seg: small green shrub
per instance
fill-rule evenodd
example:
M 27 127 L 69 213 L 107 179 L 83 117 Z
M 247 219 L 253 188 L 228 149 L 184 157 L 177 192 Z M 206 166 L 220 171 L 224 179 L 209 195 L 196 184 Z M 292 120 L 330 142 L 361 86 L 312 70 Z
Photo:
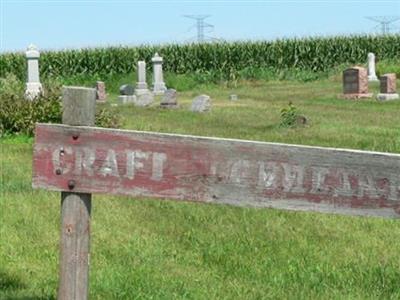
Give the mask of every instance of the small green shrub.
M 61 91 L 62 86 L 59 80 L 55 79 L 47 79 L 44 84 L 45 89 L 43 95 L 33 101 L 26 100 L 24 97 L 24 85 L 12 73 L 0 79 L 0 137 L 5 135 L 16 134 L 21 134 L 32 135 L 35 127 L 35 123 L 39 122 L 44 123 L 62 123 L 62 114 Z M 118 118 L 108 110 L 104 108 L 99 108 L 96 113 L 96 126 L 105 127 L 119 127 L 120 123 Z
M 32 136 L 36 122 L 40 122 L 61 123 L 61 103 L 58 97 L 41 97 L 33 101 L 26 100 L 22 97 L 16 97 L 15 95 L 9 96 L 0 95 L 0 136 L 7 134 L 23 133 Z
M 22 97 L 24 93 L 24 84 L 19 80 L 15 74 L 8 73 L 4 78 L 0 78 L 0 96 L 5 97 L 11 97 L 13 96 L 18 97 Z
M 122 126 L 122 123 L 120 117 L 116 115 L 118 114 L 113 114 L 112 112 L 105 108 L 101 108 L 96 110 L 95 125 L 99 127 L 110 128 L 118 128 Z
M 281 121 L 279 126 L 281 127 L 288 128 L 295 127 L 299 125 L 305 125 L 307 121 L 306 117 L 302 115 L 299 114 L 297 107 L 294 106 L 292 102 L 289 102 L 288 107 L 281 109 Z

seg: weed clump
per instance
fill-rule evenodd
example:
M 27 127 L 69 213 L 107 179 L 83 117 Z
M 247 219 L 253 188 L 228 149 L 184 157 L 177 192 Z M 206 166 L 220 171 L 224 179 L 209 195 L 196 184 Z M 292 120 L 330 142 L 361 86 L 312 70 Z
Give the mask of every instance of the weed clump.
M 49 81 L 45 86 L 47 87 L 43 94 L 34 100 L 30 101 L 24 98 L 24 85 L 13 74 L 9 74 L 4 78 L 0 78 L 0 137 L 5 135 L 20 134 L 33 135 L 35 126 L 35 123 L 61 123 L 62 117 L 61 84 Z M 96 111 L 96 126 L 103 127 L 120 127 L 119 119 L 104 107 Z
M 298 108 L 294 106 L 292 102 L 289 102 L 288 107 L 281 109 L 281 121 L 279 126 L 285 128 L 291 128 L 299 126 L 304 125 L 307 123 L 307 118 L 299 113 Z

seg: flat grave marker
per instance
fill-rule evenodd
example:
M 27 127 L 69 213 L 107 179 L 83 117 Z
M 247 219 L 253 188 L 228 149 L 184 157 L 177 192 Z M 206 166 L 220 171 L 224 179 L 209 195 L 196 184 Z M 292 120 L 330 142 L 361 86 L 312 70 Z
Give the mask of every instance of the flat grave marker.
M 394 100 L 400 99 L 399 98 L 399 94 L 396 93 L 396 74 L 394 73 L 388 73 L 390 74 L 385 74 L 380 77 L 380 92 L 377 96 L 377 99 L 381 101 Z

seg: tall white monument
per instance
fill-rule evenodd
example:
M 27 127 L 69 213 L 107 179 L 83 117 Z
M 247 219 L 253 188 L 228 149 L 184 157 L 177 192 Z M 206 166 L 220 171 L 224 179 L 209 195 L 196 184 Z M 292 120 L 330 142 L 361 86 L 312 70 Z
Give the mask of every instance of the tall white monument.
M 163 58 L 158 55 L 158 53 L 155 53 L 154 57 L 152 58 L 153 68 L 153 93 L 157 95 L 163 95 L 166 89 L 166 86 L 163 80 L 163 73 L 162 66 Z
M 137 82 L 135 92 L 137 96 L 141 95 L 149 93 L 149 92 L 146 80 L 146 65 L 145 61 L 138 61 L 138 67 L 137 65 L 138 73 L 138 80 Z
M 28 48 L 26 52 L 27 66 L 27 80 L 25 94 L 25 98 L 29 100 L 33 100 L 42 94 L 42 86 L 39 79 L 39 60 L 40 54 L 35 45 L 31 44 Z
M 368 81 L 378 81 L 378 79 L 375 72 L 375 57 L 374 53 L 368 53 Z

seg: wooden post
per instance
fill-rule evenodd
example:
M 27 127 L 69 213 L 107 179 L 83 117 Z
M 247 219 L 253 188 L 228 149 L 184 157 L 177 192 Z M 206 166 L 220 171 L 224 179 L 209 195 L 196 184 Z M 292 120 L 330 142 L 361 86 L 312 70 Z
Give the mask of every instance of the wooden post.
M 87 193 L 74 193 L 73 189 L 80 184 L 72 179 L 68 181 L 68 188 L 72 192 L 61 192 L 61 230 L 60 253 L 60 272 L 58 296 L 58 300 L 83 299 L 88 299 L 90 232 L 91 198 L 91 194 Z M 77 87 L 64 87 L 62 100 L 63 102 L 63 113 L 62 120 L 63 124 L 79 126 L 90 126 L 94 125 L 95 115 L 96 90 L 87 88 Z M 81 137 L 77 134 L 71 134 L 71 139 L 78 142 Z

